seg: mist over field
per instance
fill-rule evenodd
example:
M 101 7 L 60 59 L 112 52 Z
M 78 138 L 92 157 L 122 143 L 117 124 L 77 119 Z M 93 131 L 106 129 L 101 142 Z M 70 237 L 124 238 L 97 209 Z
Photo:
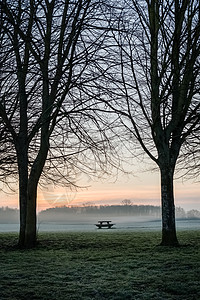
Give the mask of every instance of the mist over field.
M 94 206 L 90 206 L 70 207 L 65 206 L 52 208 L 44 210 L 38 213 L 38 218 L 37 231 L 48 231 L 52 232 L 59 231 L 90 231 L 99 230 L 96 225 L 101 220 L 110 221 L 113 225 L 112 229 L 121 230 L 133 230 L 140 231 L 161 230 L 161 209 L 159 206 L 145 205 L 110 205 Z M 177 226 L 177 230 L 186 229 L 200 229 L 200 212 L 197 210 L 191 210 L 187 212 L 182 208 L 178 207 L 176 208 Z M 15 232 L 19 230 L 19 210 L 6 207 L 7 208 L 0 208 L 0 232 L 9 232 L 13 231 Z M 105 228 L 100 230 L 106 230 Z

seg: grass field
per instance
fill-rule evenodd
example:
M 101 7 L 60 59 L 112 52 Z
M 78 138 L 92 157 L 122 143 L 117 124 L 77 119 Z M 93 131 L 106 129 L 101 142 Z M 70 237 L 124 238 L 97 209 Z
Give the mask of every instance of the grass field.
M 138 300 L 165 299 L 200 300 L 200 231 L 182 231 L 177 234 L 182 247 L 172 248 L 158 246 L 161 237 L 159 232 L 116 232 L 112 230 L 99 230 L 101 231 L 78 233 L 44 233 L 39 235 L 39 243 L 37 248 L 33 250 L 20 250 L 14 247 L 17 242 L 17 234 L 0 234 L 0 299 L 25 300 L 39 299 L 54 300 L 67 300 L 96 299 L 117 300 L 134 299 Z

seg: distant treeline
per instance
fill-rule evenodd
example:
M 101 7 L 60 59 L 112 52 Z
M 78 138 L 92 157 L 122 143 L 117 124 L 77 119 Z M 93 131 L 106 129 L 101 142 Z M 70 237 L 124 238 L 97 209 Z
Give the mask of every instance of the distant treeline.
M 75 206 L 67 207 L 66 206 L 60 207 L 50 208 L 40 212 L 39 217 L 40 221 L 63 221 L 70 217 L 74 217 L 89 216 L 99 217 L 126 216 L 151 216 L 157 218 L 161 217 L 161 206 L 145 205 L 104 205 L 96 206 L 92 205 L 90 206 L 83 206 L 79 207 Z M 176 218 L 200 218 L 200 212 L 197 210 L 193 210 L 186 212 L 182 207 L 176 207 Z
M 52 215 L 56 215 L 58 216 L 62 214 L 69 215 L 92 215 L 96 216 L 105 215 L 110 216 L 114 215 L 119 216 L 149 216 L 149 215 L 158 217 L 161 213 L 161 209 L 159 206 L 143 205 L 102 205 L 98 206 L 92 205 L 88 205 L 90 206 L 76 206 L 66 207 L 68 206 L 50 208 L 40 212 L 39 216 L 43 218 L 43 217 Z
M 124 216 L 149 216 L 157 218 L 161 217 L 161 206 L 145 205 L 102 205 L 98 206 L 92 205 L 87 206 L 74 206 L 68 207 L 66 206 L 50 208 L 42 211 L 38 214 L 38 218 L 40 222 L 54 222 L 65 221 L 70 218 L 77 219 L 83 217 L 101 217 Z M 19 223 L 19 210 L 6 207 L 0 207 L 0 223 Z M 200 218 L 200 211 L 194 209 L 187 212 L 181 207 L 176 207 L 176 218 Z
M 1 224 L 14 223 L 14 224 L 19 223 L 19 211 L 18 209 L 14 209 L 7 207 L 1 207 L 0 210 L 0 222 Z

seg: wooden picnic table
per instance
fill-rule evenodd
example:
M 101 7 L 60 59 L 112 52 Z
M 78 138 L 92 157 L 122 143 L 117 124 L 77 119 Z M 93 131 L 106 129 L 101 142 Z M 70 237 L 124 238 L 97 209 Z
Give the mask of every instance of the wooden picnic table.
M 110 223 L 113 221 L 106 221 L 102 220 L 104 221 L 98 221 L 98 224 L 95 224 L 99 229 L 104 228 L 108 228 L 109 229 L 114 225 L 116 224 Z

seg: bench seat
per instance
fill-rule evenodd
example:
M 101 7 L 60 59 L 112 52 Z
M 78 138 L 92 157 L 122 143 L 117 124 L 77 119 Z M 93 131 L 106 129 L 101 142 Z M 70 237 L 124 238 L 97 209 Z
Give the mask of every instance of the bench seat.
M 111 224 L 107 223 L 103 224 L 102 223 L 100 224 L 95 224 L 99 229 L 104 228 L 108 228 L 109 229 L 114 225 L 116 224 Z

